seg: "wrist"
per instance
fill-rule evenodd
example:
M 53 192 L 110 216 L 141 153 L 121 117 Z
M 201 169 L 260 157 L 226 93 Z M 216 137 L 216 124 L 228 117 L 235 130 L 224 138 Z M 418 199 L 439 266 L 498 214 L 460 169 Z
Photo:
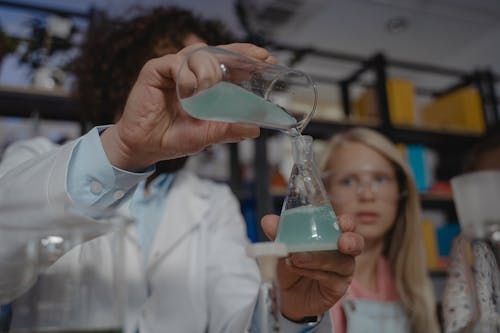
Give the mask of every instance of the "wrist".
M 154 162 L 141 157 L 138 153 L 134 153 L 134 149 L 125 143 L 120 136 L 115 124 L 105 130 L 100 136 L 103 148 L 107 158 L 111 165 L 120 169 L 133 172 L 145 169 L 154 164 Z

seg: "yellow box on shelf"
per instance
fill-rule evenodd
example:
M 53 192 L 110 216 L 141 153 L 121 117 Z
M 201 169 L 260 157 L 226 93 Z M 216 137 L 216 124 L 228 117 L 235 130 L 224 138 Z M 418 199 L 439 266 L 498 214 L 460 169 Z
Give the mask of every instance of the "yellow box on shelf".
M 485 125 L 480 95 L 477 89 L 470 87 L 465 87 L 443 96 L 439 97 L 422 109 L 422 125 L 431 128 L 466 131 L 466 132 L 483 133 L 485 129 Z
M 431 270 L 438 270 L 442 267 L 439 262 L 439 257 L 438 244 L 435 229 L 433 222 L 429 219 L 424 219 L 422 222 L 422 229 L 426 254 L 428 268 Z
M 397 125 L 413 125 L 415 122 L 415 110 L 414 95 L 415 95 L 413 83 L 409 80 L 396 78 L 387 79 L 386 86 L 390 119 L 392 124 Z M 377 104 L 377 97 L 374 88 L 369 88 L 357 99 L 352 103 L 353 117 L 357 120 L 369 120 L 378 119 L 379 115 Z
M 368 88 L 355 100 L 351 104 L 353 120 L 358 121 L 373 121 L 378 120 L 377 101 L 375 91 L 373 88 Z
M 413 84 L 411 81 L 403 79 L 390 79 L 386 82 L 391 123 L 397 125 L 411 125 L 415 124 L 415 93 Z

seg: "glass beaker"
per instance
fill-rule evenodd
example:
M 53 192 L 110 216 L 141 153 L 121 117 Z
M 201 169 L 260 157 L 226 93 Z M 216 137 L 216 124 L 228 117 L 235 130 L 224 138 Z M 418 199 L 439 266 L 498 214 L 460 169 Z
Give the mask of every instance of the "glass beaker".
M 37 205 L 24 204 L 18 207 L 0 207 L 0 269 L 2 273 L 0 279 L 0 304 L 10 304 L 12 309 L 10 332 L 61 332 L 68 333 L 89 332 L 110 333 L 121 332 L 124 328 L 126 304 L 126 288 L 124 266 L 124 229 L 131 221 L 111 211 L 100 211 L 62 207 L 44 207 Z
M 500 171 L 481 171 L 468 173 L 454 177 L 451 181 L 454 200 L 460 225 L 465 235 L 472 239 L 486 239 L 492 237 L 500 238 L 500 204 Z
M 189 53 L 178 71 L 177 80 L 177 95 L 185 111 L 195 118 L 218 121 L 247 124 L 279 130 L 294 135 L 301 133 L 313 115 L 317 101 L 317 89 L 315 84 L 309 76 L 303 72 L 282 66 L 259 61 L 219 47 L 206 46 L 195 50 Z
M 282 208 L 278 230 L 277 241 L 285 243 L 289 252 L 321 251 L 326 250 L 336 250 L 338 239 L 341 233 L 337 218 L 323 184 L 313 158 L 312 144 L 313 140 L 311 136 L 298 136 L 292 138 L 292 143 L 294 163 L 289 180 L 288 191 Z

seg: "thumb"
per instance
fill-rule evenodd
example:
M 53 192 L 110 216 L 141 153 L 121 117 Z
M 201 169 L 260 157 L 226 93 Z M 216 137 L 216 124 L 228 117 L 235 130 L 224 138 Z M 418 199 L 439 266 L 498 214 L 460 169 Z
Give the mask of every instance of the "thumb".
M 274 240 L 276 236 L 278 230 L 279 220 L 279 216 L 275 215 L 265 215 L 261 220 L 261 225 L 263 230 L 266 235 L 270 240 Z

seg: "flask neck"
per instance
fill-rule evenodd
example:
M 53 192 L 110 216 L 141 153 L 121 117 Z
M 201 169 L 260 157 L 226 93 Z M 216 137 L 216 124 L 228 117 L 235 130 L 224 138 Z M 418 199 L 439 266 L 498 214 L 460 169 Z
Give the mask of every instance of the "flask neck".
M 292 147 L 294 163 L 297 164 L 302 164 L 307 163 L 312 161 L 313 157 L 312 149 L 312 145 L 313 141 L 311 136 L 306 136 L 300 135 L 293 138 L 292 143 L 293 147 Z

